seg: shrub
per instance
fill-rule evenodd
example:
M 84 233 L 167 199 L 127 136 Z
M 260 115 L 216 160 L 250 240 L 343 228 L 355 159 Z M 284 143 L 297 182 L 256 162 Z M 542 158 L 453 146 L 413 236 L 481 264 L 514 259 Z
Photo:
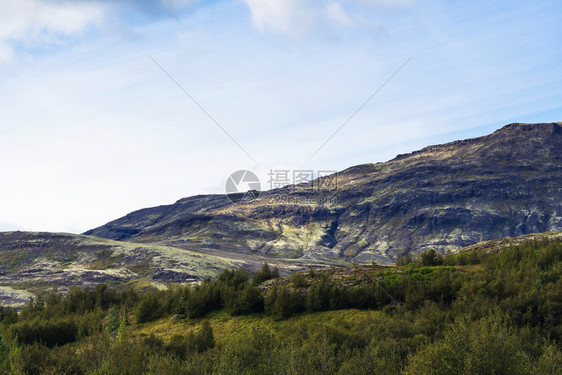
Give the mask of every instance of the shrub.
M 135 315 L 138 323 L 140 324 L 152 321 L 160 317 L 162 312 L 161 310 L 162 306 L 156 297 L 157 296 L 149 296 L 148 298 L 141 300 L 136 309 L 135 310 Z
M 268 280 L 279 277 L 279 271 L 277 267 L 275 267 L 272 271 L 270 268 L 268 264 L 269 263 L 264 263 L 261 270 L 258 272 L 254 274 L 252 281 L 254 285 L 258 285 Z
M 443 259 L 442 255 L 438 253 L 435 250 L 431 249 L 429 250 L 421 253 L 420 257 L 421 265 L 424 266 L 437 266 L 442 264 L 443 263 Z

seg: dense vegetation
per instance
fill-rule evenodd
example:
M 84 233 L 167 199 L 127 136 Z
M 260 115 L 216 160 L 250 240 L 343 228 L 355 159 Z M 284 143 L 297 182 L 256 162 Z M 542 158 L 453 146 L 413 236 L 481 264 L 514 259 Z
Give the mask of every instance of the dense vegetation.
M 18 314 L 11 308 L 0 309 L 0 373 L 15 374 L 360 374 L 562 374 L 562 242 L 542 244 L 530 242 L 495 253 L 476 251 L 442 257 L 434 252 L 427 252 L 415 259 L 401 258 L 398 267 L 373 271 L 370 281 L 349 285 L 329 277 L 327 272 L 313 270 L 297 274 L 264 290 L 262 282 L 279 276 L 267 266 L 251 277 L 243 271 L 225 271 L 215 280 L 209 280 L 196 287 L 177 287 L 139 294 L 131 290 L 116 291 L 101 284 L 92 290 L 76 289 L 64 294 L 53 291 L 42 298 L 31 302 Z M 355 271 L 353 267 L 348 270 L 351 280 Z

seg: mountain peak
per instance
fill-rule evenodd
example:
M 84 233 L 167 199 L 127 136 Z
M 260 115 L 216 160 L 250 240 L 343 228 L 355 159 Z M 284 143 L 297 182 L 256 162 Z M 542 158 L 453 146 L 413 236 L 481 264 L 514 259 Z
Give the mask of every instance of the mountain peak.
M 548 231 L 562 231 L 562 122 L 539 124 L 511 123 L 489 135 L 432 146 L 396 158 L 388 162 L 357 166 L 338 174 L 337 190 L 285 191 L 288 199 L 272 200 L 272 193 L 266 192 L 253 202 L 235 205 L 229 204 L 223 196 L 201 196 L 182 200 L 175 205 L 144 209 L 87 232 L 91 235 L 134 242 L 157 243 L 215 254 L 230 254 L 235 259 L 257 256 L 329 264 L 344 261 L 391 263 L 399 254 L 433 249 L 442 252 L 453 251 L 481 241 Z
M 477 152 L 482 156 L 486 156 L 487 152 L 481 153 L 485 148 L 494 151 L 503 150 L 505 154 L 519 153 L 525 150 L 526 144 L 530 141 L 542 143 L 550 143 L 554 140 L 557 140 L 552 144 L 557 147 L 562 144 L 562 122 L 553 122 L 551 123 L 513 123 L 506 125 L 492 133 L 488 135 L 461 140 L 454 141 L 442 144 L 428 146 L 416 151 L 409 153 L 397 155 L 394 160 L 400 160 L 415 156 L 425 155 L 433 157 L 438 156 L 457 157 L 459 152 Z M 526 147 L 530 153 L 535 152 L 536 145 Z
M 556 134 L 562 134 L 562 123 L 558 122 L 551 123 L 512 123 L 504 126 L 491 135 L 509 135 L 522 134 L 529 135 L 534 134 L 540 136 L 548 136 Z

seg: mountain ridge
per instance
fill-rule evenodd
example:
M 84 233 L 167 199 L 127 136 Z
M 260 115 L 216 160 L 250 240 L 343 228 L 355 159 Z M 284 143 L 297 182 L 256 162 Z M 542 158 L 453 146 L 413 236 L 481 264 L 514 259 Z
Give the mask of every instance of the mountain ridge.
M 335 267 L 361 263 L 391 264 L 399 255 L 432 249 L 445 253 L 485 248 L 492 251 L 528 240 L 547 241 L 560 238 L 562 231 L 562 123 L 536 124 L 508 124 L 490 135 L 426 147 L 386 162 L 357 165 L 337 173 L 337 189 L 322 187 L 317 181 L 263 192 L 257 199 L 233 204 L 226 195 L 198 195 L 179 199 L 173 204 L 137 210 L 83 235 L 41 232 L 0 232 L 0 299 L 5 304 L 20 305 L 47 288 L 56 287 L 63 291 L 73 286 L 92 286 L 101 282 L 116 286 L 161 287 L 168 283 L 191 283 L 215 276 L 226 268 L 258 269 L 265 261 L 280 268 L 282 274 L 314 267 Z
M 408 154 L 402 154 L 386 162 L 353 166 L 337 173 L 338 190 L 313 189 L 314 182 L 262 192 L 259 198 L 250 202 L 231 204 L 225 195 L 201 195 L 179 199 L 175 204 L 139 210 L 84 234 L 135 242 L 162 244 L 206 252 L 218 251 L 250 255 L 256 254 L 278 258 L 331 261 L 391 263 L 398 256 L 406 252 L 416 252 L 432 248 L 440 252 L 453 251 L 484 240 L 540 232 L 562 230 L 562 131 L 561 122 L 540 124 L 511 123 L 488 135 L 426 147 Z M 296 201 L 271 203 L 272 198 L 283 194 Z M 335 198 L 335 203 L 314 204 L 320 198 Z

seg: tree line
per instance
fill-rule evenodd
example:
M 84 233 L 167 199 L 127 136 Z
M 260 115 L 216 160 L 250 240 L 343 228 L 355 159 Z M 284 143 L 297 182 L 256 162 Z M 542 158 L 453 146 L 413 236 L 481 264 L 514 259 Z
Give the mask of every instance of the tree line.
M 194 287 L 171 287 L 167 290 L 140 293 L 130 289 L 118 291 L 101 284 L 91 289 L 73 289 L 65 295 L 54 291 L 29 302 L 18 315 L 13 308 L 0 308 L 0 373 L 27 374 L 160 374 L 167 373 L 190 374 L 452 374 L 560 374 L 562 366 L 562 242 L 529 242 L 494 253 L 475 251 L 444 256 L 431 251 L 409 259 L 401 259 L 398 267 L 373 271 L 369 281 L 350 287 L 344 287 L 325 272 L 311 270 L 291 275 L 287 282 L 265 288 L 261 284 L 280 275 L 266 264 L 253 276 L 242 270 L 226 270 L 214 280 L 209 279 Z M 190 322 L 184 330 L 165 336 L 139 335 L 134 332 L 156 320 Z M 245 330 L 216 338 L 217 317 L 251 317 Z

